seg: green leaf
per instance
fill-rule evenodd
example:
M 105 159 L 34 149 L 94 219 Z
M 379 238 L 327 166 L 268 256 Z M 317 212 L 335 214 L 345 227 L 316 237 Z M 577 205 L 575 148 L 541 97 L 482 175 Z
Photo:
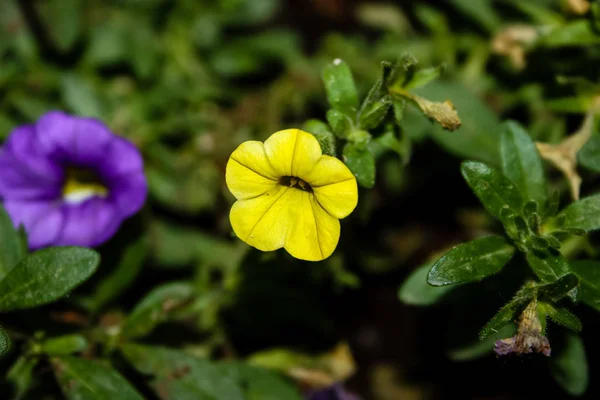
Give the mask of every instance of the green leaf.
M 122 333 L 126 338 L 137 338 L 145 335 L 151 332 L 156 326 L 167 319 L 170 312 L 186 304 L 193 298 L 194 292 L 192 284 L 184 282 L 172 282 L 156 287 L 139 302 L 131 312 L 123 326 Z
M 355 86 L 351 71 L 347 63 L 340 59 L 336 59 L 324 68 L 322 76 L 327 94 L 329 103 L 332 108 L 341 112 L 352 118 L 355 116 L 358 106 L 358 97 L 357 90 Z
M 439 286 L 478 281 L 496 273 L 512 258 L 515 248 L 510 244 L 502 236 L 487 236 L 460 245 L 455 247 L 442 256 L 438 261 L 434 263 L 428 275 L 427 282 L 434 286 Z
M 117 265 L 110 275 L 103 279 L 96 289 L 91 301 L 93 311 L 98 311 L 126 291 L 140 273 L 148 252 L 148 238 L 143 236 L 126 247 Z
M 345 163 L 352 172 L 361 186 L 367 188 L 372 188 L 375 183 L 375 161 L 371 152 L 367 149 L 363 149 L 353 143 L 348 143 L 344 146 L 343 153 L 343 158 Z
M 582 328 L 582 324 L 578 317 L 574 315 L 571 311 L 564 307 L 555 307 L 553 304 L 545 302 L 539 302 L 538 305 L 538 309 L 544 314 L 548 316 L 551 320 L 560 325 L 576 332 L 580 332 Z
M 11 219 L 0 203 L 0 282 L 13 269 L 26 253 L 26 248 L 24 249 L 17 231 L 14 227 Z
M 463 13 L 466 14 L 472 18 L 491 33 L 494 33 L 498 31 L 503 22 L 498 15 L 495 8 L 490 0 L 480 0 L 475 2 L 468 0 L 452 0 L 451 3 Z
M 424 86 L 428 84 L 438 78 L 443 74 L 446 69 L 446 64 L 442 64 L 436 67 L 432 67 L 416 70 L 412 76 L 403 86 L 404 90 L 409 90 L 419 88 Z
M 373 102 L 369 105 L 361 110 L 359 118 L 359 128 L 366 130 L 370 130 L 376 128 L 383 121 L 389 110 L 392 104 L 392 100 L 391 96 L 387 95 L 378 100 Z
M 117 371 L 110 367 L 98 362 L 81 358 L 65 356 L 51 359 L 55 374 L 63 393 L 68 400 L 104 400 L 108 399 L 131 400 L 143 400 L 143 398 Z
M 578 287 L 579 283 L 579 279 L 576 275 L 572 273 L 565 274 L 567 275 L 562 276 L 555 281 L 550 283 L 538 286 L 538 294 L 548 296 L 548 298 L 554 302 L 560 301 L 563 297 L 567 296 L 569 292 Z
M 86 51 L 85 60 L 95 66 L 101 66 L 115 64 L 125 61 L 129 52 L 128 47 L 129 43 L 126 23 L 121 19 L 112 18 L 103 24 L 94 26 L 91 32 L 90 39 L 90 43 Z
M 539 153 L 533 141 L 523 127 L 514 121 L 508 121 L 505 125 L 505 129 L 501 136 L 501 154 L 503 171 L 506 176 L 519 187 L 525 200 L 534 200 L 541 204 L 545 204 L 547 197 L 547 193 L 546 180 L 542 163 Z
M 591 170 L 595 172 L 600 172 L 600 135 L 593 135 L 587 142 L 583 147 L 577 154 L 578 163 L 586 168 Z
M 104 115 L 100 101 L 95 89 L 91 83 L 80 76 L 70 73 L 66 73 L 61 80 L 61 85 L 62 97 L 69 108 L 76 114 L 80 116 L 100 118 Z
M 338 137 L 342 138 L 346 138 L 352 129 L 352 125 L 351 118 L 345 114 L 337 110 L 331 109 L 326 112 L 326 118 L 332 130 Z
M 498 312 L 482 329 L 479 334 L 480 340 L 483 340 L 499 330 L 507 324 L 514 321 L 517 316 L 517 312 L 521 312 L 526 305 L 533 299 L 536 294 L 536 289 L 532 286 L 526 285 L 519 290 L 512 299 L 501 308 Z
M 588 366 L 585 349 L 582 340 L 577 334 L 573 333 L 567 332 L 564 347 L 558 351 L 555 351 L 550 359 L 550 370 L 553 377 L 558 384 L 569 394 L 575 396 L 579 396 L 585 393 L 589 383 Z
M 568 261 L 559 253 L 552 253 L 548 252 L 544 253 L 530 252 L 526 254 L 526 259 L 529 265 L 538 278 L 544 283 L 548 283 L 557 281 L 561 277 L 571 272 L 569 266 Z
M 582 229 L 586 231 L 592 231 L 600 228 L 600 194 L 596 194 L 582 199 L 572 203 L 559 213 L 557 217 L 564 216 L 565 219 L 564 228 L 571 228 Z
M 43 24 L 52 41 L 54 42 L 60 51 L 65 52 L 71 49 L 77 41 L 81 28 L 81 22 L 82 2 L 79 0 L 49 0 L 39 3 L 40 9 L 39 13 L 43 20 Z
M 536 44 L 546 47 L 578 47 L 597 44 L 600 43 L 600 36 L 592 29 L 590 21 L 587 19 L 579 19 L 572 22 L 557 27 L 553 29 L 539 40 L 538 40 Z
M 34 382 L 34 369 L 39 361 L 40 358 L 24 355 L 17 359 L 17 360 L 8 371 L 6 375 L 6 379 L 13 387 L 13 393 L 14 397 L 13 400 L 19 400 L 23 398 L 32 387 Z
M 0 357 L 9 351 L 11 347 L 11 343 L 10 339 L 8 335 L 3 329 L 0 325 Z
M 580 281 L 580 299 L 581 301 L 599 311 L 600 311 L 600 262 L 593 260 L 575 260 L 575 261 L 570 262 L 571 271 L 579 277 Z
M 208 360 L 198 358 L 179 350 L 170 349 L 165 347 L 155 347 L 132 344 L 126 344 L 121 347 L 125 358 L 141 373 L 152 376 L 150 384 L 162 400 L 176 399 L 181 400 L 218 400 L 222 399 L 233 400 L 245 400 L 245 397 L 233 378 L 224 374 L 212 363 Z
M 516 213 L 520 213 L 523 203 L 522 197 L 516 185 L 497 169 L 480 162 L 474 161 L 464 161 L 461 165 L 461 172 L 464 178 L 486 209 L 491 215 L 504 222 L 506 220 L 502 215 L 502 210 L 507 209 L 512 210 Z
M 277 12 L 280 8 L 281 4 L 276 0 L 245 0 L 243 1 L 237 1 L 230 3 L 223 3 L 220 7 L 228 7 L 232 11 L 223 15 L 227 24 L 242 25 L 240 26 L 254 25 L 267 23 Z
M 401 286 L 398 293 L 400 300 L 407 304 L 422 306 L 425 306 L 434 304 L 444 297 L 444 295 L 456 288 L 458 286 L 444 286 L 440 287 L 432 286 L 427 283 L 427 278 L 432 265 L 431 262 L 418 268 L 411 273 Z
M 403 163 L 406 164 L 410 159 L 412 147 L 411 146 L 411 141 L 407 135 L 402 135 L 400 140 L 397 136 L 397 128 L 393 124 L 389 124 L 385 129 L 384 133 L 371 141 L 371 145 L 381 146 L 385 150 L 391 150 L 398 154 L 401 158 Z M 373 151 L 376 159 L 378 156 L 378 151 Z
M 45 354 L 58 356 L 67 355 L 80 352 L 86 349 L 88 345 L 86 338 L 79 334 L 71 334 L 67 335 L 45 339 L 41 344 L 41 348 Z
M 229 377 L 236 382 L 239 387 L 243 388 L 244 394 L 246 400 L 303 400 L 294 384 L 277 373 L 266 369 L 252 366 L 239 362 L 222 362 L 216 366 L 223 376 Z
M 150 192 L 161 204 L 172 210 L 185 213 L 194 214 L 204 210 L 211 210 L 215 207 L 219 192 L 218 187 L 221 178 L 220 172 L 214 162 L 208 158 L 196 158 L 187 162 L 180 156 L 172 152 L 163 146 L 152 146 L 152 149 L 145 149 L 155 157 L 162 159 L 156 163 L 149 163 L 146 173 Z M 162 162 L 169 159 L 170 163 Z M 204 190 L 197 190 L 200 186 Z
M 232 243 L 196 229 L 192 229 L 170 223 L 155 218 L 150 227 L 149 239 L 151 240 L 150 247 L 157 267 L 164 268 L 178 268 L 193 265 L 197 263 L 205 263 L 226 270 L 231 270 L 237 266 L 248 249 L 244 243 Z
M 91 249 L 75 247 L 56 247 L 42 249 L 26 256 L 5 277 L 0 283 L 0 311 L 7 311 L 30 308 L 49 303 L 62 297 L 89 278 L 95 272 L 100 260 L 100 255 Z

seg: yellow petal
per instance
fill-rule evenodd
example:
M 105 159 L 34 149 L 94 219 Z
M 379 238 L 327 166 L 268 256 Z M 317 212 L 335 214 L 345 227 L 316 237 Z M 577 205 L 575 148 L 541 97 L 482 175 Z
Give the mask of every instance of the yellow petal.
M 308 173 L 320 158 L 322 154 L 321 148 L 316 138 L 311 134 L 298 129 L 287 129 L 275 133 L 268 138 L 264 144 L 266 155 L 274 171 L 280 176 L 293 176 L 298 177 Z
M 232 153 L 226 167 L 226 184 L 233 195 L 238 199 L 246 199 L 258 196 L 273 188 L 278 182 L 278 177 L 273 170 L 267 159 L 264 149 L 263 143 L 256 141 L 248 141 L 243 143 Z
M 323 208 L 333 216 L 337 218 L 343 218 L 349 215 L 356 207 L 358 200 L 358 189 L 355 177 L 345 164 L 337 158 L 329 156 L 322 156 L 310 173 L 301 177 L 311 185 L 318 201 Z
M 230 220 L 234 231 L 239 238 L 248 244 L 262 251 L 271 251 L 284 247 L 295 258 L 311 261 L 320 261 L 330 256 L 336 248 L 339 239 L 340 231 L 339 221 L 323 209 L 313 194 L 298 189 L 282 186 L 278 186 L 258 197 L 237 201 L 233 206 L 230 213 Z
M 238 200 L 232 207 L 230 213 L 230 221 L 235 234 L 242 240 L 248 244 L 262 251 L 272 251 L 280 248 L 284 246 L 287 231 L 289 226 L 294 222 L 289 219 L 288 207 L 292 192 L 297 192 L 300 190 L 278 185 L 273 188 L 262 195 L 250 199 Z
M 294 190 L 289 206 L 290 218 L 293 222 L 291 226 L 285 241 L 285 248 L 290 254 L 296 258 L 311 261 L 320 261 L 330 256 L 336 248 L 340 234 L 340 225 L 339 221 L 323 209 L 316 200 L 314 195 L 308 192 L 298 190 Z

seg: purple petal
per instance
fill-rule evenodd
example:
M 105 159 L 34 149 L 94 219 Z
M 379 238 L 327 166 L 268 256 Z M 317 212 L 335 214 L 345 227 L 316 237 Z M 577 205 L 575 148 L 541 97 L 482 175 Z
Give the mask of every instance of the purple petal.
M 37 150 L 34 130 L 28 125 L 14 130 L 8 138 L 5 144 L 0 150 L 0 197 L 10 199 L 54 199 L 60 195 L 63 178 L 63 171 L 60 167 L 49 160 Z
M 32 172 L 28 165 L 23 164 L 9 155 L 4 154 L 0 154 L 0 198 L 15 200 L 53 200 L 59 198 L 61 193 L 61 183 L 52 180 L 52 176 L 45 178 Z
M 18 201 L 6 200 L 3 205 L 10 216 L 15 226 L 23 225 L 27 233 L 29 246 L 32 250 L 51 245 L 53 245 L 63 226 L 64 217 L 59 206 L 47 201 Z
M 64 170 L 50 160 L 38 149 L 35 136 L 35 132 L 32 126 L 23 126 L 13 130 L 0 151 L 0 197 L 12 199 L 55 199 L 60 193 Z
M 36 125 L 37 137 L 41 147 L 50 157 L 62 163 L 70 163 L 77 166 L 93 166 L 106 156 L 107 148 L 113 138 L 111 131 L 101 122 L 93 118 L 77 117 L 69 115 L 59 111 L 53 111 L 45 114 L 39 119 Z
M 98 198 L 92 198 L 80 204 L 75 205 L 65 204 L 61 207 L 65 216 L 64 226 L 60 237 L 56 240 L 55 245 L 67 245 L 95 247 L 105 242 L 115 234 L 123 220 L 123 219 L 114 205 L 106 199 Z
M 106 181 L 125 175 L 143 172 L 143 160 L 139 151 L 132 143 L 116 135 L 111 141 L 107 148 L 101 163 L 98 166 L 98 171 Z
M 110 198 L 113 202 L 123 217 L 128 217 L 138 212 L 145 202 L 148 190 L 146 180 L 144 174 L 140 171 L 114 179 L 109 186 L 110 194 Z

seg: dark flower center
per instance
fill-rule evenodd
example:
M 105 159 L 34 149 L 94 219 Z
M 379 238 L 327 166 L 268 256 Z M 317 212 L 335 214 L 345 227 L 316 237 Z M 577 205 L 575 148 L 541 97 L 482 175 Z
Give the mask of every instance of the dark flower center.
M 63 199 L 68 202 L 79 203 L 84 201 L 92 197 L 106 197 L 108 194 L 108 189 L 98 174 L 93 169 L 77 167 L 66 167 L 66 178 L 63 185 Z
M 310 184 L 299 178 L 291 176 L 284 176 L 280 178 L 279 182 L 281 185 L 289 187 L 294 188 L 308 192 L 313 192 L 313 190 Z

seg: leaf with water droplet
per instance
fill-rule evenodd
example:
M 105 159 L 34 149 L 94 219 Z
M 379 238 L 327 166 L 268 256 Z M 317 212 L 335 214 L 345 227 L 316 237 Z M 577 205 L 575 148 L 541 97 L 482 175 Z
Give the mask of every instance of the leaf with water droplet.
M 473 161 L 464 161 L 461 166 L 461 171 L 464 178 L 486 209 L 490 214 L 504 222 L 502 210 L 508 207 L 516 213 L 520 213 L 523 205 L 523 200 L 521 194 L 515 184 L 508 179 L 504 174 L 497 169 L 481 162 Z
M 487 236 L 456 246 L 439 259 L 432 267 L 428 275 L 428 283 L 434 286 L 439 286 L 478 281 L 486 277 L 497 273 L 513 256 L 515 248 L 511 245 L 501 236 Z

